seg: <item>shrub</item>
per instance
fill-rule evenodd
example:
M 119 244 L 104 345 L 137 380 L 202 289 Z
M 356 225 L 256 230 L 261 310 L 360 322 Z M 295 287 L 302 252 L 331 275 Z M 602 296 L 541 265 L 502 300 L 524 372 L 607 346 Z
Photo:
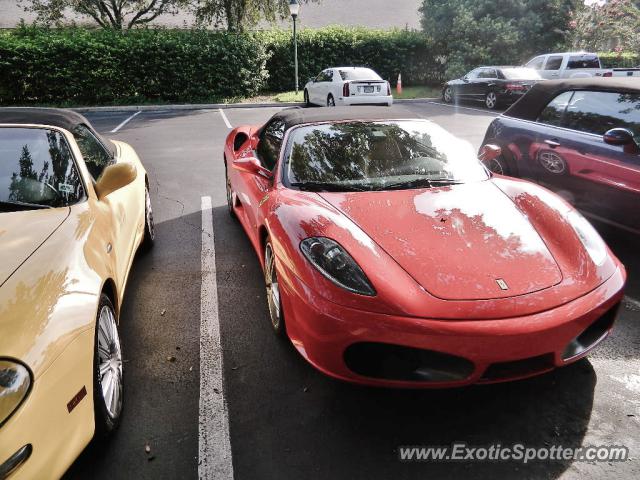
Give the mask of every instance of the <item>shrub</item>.
M 385 79 L 395 83 L 400 72 L 405 85 L 436 84 L 442 83 L 444 67 L 438 60 L 431 39 L 420 32 L 399 30 L 373 30 L 362 28 L 329 27 L 316 30 L 302 30 L 298 36 L 299 77 L 301 89 L 310 77 L 314 77 L 322 70 L 329 67 L 344 66 L 366 66 L 374 69 Z M 294 61 L 292 32 L 284 30 L 273 30 L 258 34 L 271 54 L 266 66 L 269 73 L 268 89 L 274 91 L 291 90 L 294 86 Z
M 608 52 L 599 54 L 603 68 L 631 68 L 640 66 L 640 53 L 622 52 Z
M 24 27 L 0 33 L 0 104 L 49 103 L 102 103 L 151 101 L 192 102 L 254 95 L 264 88 L 268 76 L 265 66 L 268 55 L 265 48 L 253 34 L 237 35 L 201 30 L 183 30 L 145 29 L 123 32 L 112 30 L 92 30 L 76 28 L 53 30 L 30 27 Z

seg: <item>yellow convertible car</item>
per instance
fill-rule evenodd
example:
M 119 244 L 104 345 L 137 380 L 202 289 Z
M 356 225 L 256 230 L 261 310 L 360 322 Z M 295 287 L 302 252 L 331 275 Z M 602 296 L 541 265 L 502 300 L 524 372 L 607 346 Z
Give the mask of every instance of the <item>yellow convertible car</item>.
M 118 327 L 119 312 L 133 259 L 139 246 L 150 247 L 154 239 L 154 225 L 146 172 L 132 147 L 124 143 L 102 139 L 84 117 L 74 112 L 54 109 L 0 108 L 0 480 L 60 478 L 94 435 L 106 435 L 118 425 L 123 403 L 122 358 Z

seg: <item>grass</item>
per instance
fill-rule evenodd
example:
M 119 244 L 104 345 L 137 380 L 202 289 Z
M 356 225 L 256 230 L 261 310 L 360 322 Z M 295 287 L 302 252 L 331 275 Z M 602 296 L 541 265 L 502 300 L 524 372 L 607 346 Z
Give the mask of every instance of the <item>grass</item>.
M 441 87 L 423 86 L 409 86 L 403 88 L 402 94 L 398 94 L 395 88 L 392 88 L 392 92 L 395 99 L 405 99 L 428 98 L 440 97 L 441 93 Z M 260 101 L 280 103 L 303 102 L 303 92 L 299 91 L 297 95 L 294 91 L 287 91 L 289 92 L 275 93 L 266 93 L 258 97 Z
M 227 103 L 300 103 L 304 101 L 303 96 L 303 92 L 301 89 L 297 94 L 293 91 L 277 93 L 263 93 L 251 98 L 222 98 L 216 97 L 196 99 L 189 101 L 172 102 L 167 100 L 139 98 L 126 98 L 116 99 L 110 102 L 101 102 L 101 106 L 146 105 L 190 104 Z M 398 95 L 396 89 L 392 87 L 392 92 L 395 99 L 405 99 L 428 98 L 439 97 L 441 93 L 440 87 L 422 86 L 410 86 L 403 88 L 402 94 Z M 41 106 L 67 108 L 90 106 L 95 106 L 93 102 L 71 101 L 66 100 L 54 103 L 39 102 L 35 101 L 29 106 Z

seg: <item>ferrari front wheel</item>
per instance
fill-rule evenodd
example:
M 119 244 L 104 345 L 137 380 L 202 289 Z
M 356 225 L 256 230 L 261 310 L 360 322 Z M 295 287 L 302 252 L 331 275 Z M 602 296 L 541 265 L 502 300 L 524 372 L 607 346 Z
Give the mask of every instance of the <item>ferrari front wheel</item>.
M 94 349 L 94 389 L 93 393 L 96 436 L 99 438 L 107 435 L 117 427 L 120 421 L 123 404 L 123 367 L 121 346 L 116 319 L 115 309 L 109 297 L 103 293 L 100 297 L 96 322 Z
M 265 245 L 264 261 L 265 267 L 264 269 L 266 292 L 270 319 L 272 328 L 277 335 L 284 336 L 285 332 L 285 327 L 282 309 L 280 291 L 280 285 L 276 269 L 275 257 L 272 245 L 268 238 Z
M 233 193 L 231 185 L 231 182 L 229 177 L 227 168 L 225 163 L 225 170 L 226 192 L 226 197 L 229 217 L 236 219 L 236 215 L 233 206 Z

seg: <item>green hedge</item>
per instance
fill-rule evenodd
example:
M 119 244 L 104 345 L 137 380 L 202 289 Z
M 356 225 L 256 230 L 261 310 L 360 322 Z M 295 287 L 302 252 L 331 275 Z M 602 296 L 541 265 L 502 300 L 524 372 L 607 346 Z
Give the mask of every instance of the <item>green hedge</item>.
M 599 54 L 603 68 L 630 68 L 640 66 L 640 53 L 626 53 L 608 52 Z
M 142 29 L 125 32 L 110 30 L 73 28 L 65 29 L 43 29 L 32 26 L 0 32 L 0 105 L 17 104 L 49 104 L 62 105 L 167 102 L 207 102 L 251 96 L 265 90 L 276 92 L 290 90 L 294 87 L 293 45 L 291 31 L 277 30 L 242 34 L 197 30 Z M 359 28 L 330 27 L 317 30 L 301 30 L 298 39 L 299 75 L 301 87 L 324 68 L 343 65 L 369 66 L 395 85 L 398 73 L 402 73 L 404 85 L 440 85 L 445 79 L 446 63 L 434 46 L 431 38 L 420 32 L 397 30 L 388 31 Z M 640 64 L 640 53 L 601 53 L 604 67 L 632 67 Z
M 431 39 L 419 32 L 399 30 L 373 30 L 361 28 L 328 27 L 316 30 L 302 30 L 298 36 L 299 79 L 302 87 L 310 77 L 314 77 L 323 69 L 333 66 L 351 65 L 371 67 L 383 77 L 395 84 L 398 74 L 402 73 L 403 85 L 439 84 L 443 81 L 444 67 L 438 60 Z M 269 90 L 276 91 L 291 90 L 294 86 L 294 61 L 292 33 L 285 30 L 261 32 L 260 36 L 271 54 L 266 66 L 270 75 L 268 83 Z
M 162 101 L 171 102 L 193 102 L 255 95 L 264 88 L 268 76 L 265 66 L 268 55 L 264 46 L 254 35 L 230 35 L 223 33 L 201 30 L 137 30 L 126 32 L 79 29 L 48 30 L 29 27 L 25 27 L 0 33 L 0 104 L 52 103 L 57 104 L 70 103 L 75 104 Z

